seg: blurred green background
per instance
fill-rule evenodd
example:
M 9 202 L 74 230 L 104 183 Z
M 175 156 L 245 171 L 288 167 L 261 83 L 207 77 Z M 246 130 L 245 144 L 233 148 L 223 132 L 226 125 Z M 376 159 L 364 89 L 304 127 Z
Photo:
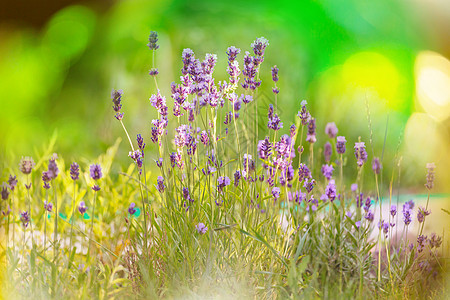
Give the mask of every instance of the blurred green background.
M 17 162 L 22 155 L 34 155 L 35 151 L 47 145 L 53 135 L 57 135 L 55 150 L 67 159 L 93 158 L 113 144 L 117 137 L 123 137 L 122 129 L 113 117 L 110 89 L 124 89 L 123 103 L 126 123 L 131 134 L 141 133 L 150 145 L 150 121 L 156 116 L 147 99 L 155 92 L 152 79 L 148 75 L 152 59 L 146 43 L 150 30 L 158 31 L 160 48 L 156 56 L 156 65 L 159 69 L 159 86 L 170 103 L 170 82 L 179 81 L 182 49 L 191 47 L 199 58 L 206 53 L 216 53 L 219 58 L 215 73 L 217 82 L 226 79 L 226 47 L 233 45 L 247 51 L 255 37 L 265 36 L 270 42 L 261 71 L 263 97 L 271 97 L 271 66 L 279 66 L 280 82 L 279 106 L 285 124 L 292 122 L 301 100 L 306 99 L 317 119 L 318 145 L 323 145 L 325 123 L 335 121 L 341 134 L 346 135 L 349 150 L 359 135 L 368 145 L 370 134 L 366 110 L 370 110 L 375 155 L 380 157 L 386 132 L 387 136 L 384 157 L 384 173 L 390 178 L 397 148 L 402 158 L 402 184 L 412 190 L 422 191 L 426 173 L 425 164 L 434 160 L 437 166 L 437 188 L 443 192 L 449 192 L 450 144 L 450 9 L 450 2 L 443 0 L 427 1 L 423 0 L 403 1 L 382 0 L 374 1 L 341 0 L 269 1 L 133 1 L 94 1 L 78 3 L 64 1 L 53 7 L 31 6 L 31 2 L 8 6 L 0 24 L 0 89 L 1 93 L 0 144 L 1 167 Z M 117 159 L 122 163 L 131 163 L 126 156 L 128 149 L 123 143 Z M 242 52 L 239 58 L 242 65 Z

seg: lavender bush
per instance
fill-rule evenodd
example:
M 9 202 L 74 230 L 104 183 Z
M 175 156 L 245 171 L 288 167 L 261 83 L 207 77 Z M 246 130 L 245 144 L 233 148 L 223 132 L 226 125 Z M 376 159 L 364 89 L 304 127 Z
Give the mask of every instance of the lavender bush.
M 435 164 L 428 164 L 425 182 L 429 192 L 426 206 L 417 208 L 413 200 L 400 204 L 382 191 L 382 159 L 370 154 L 371 141 L 349 141 L 333 121 L 320 129 L 306 101 L 301 101 L 294 125 L 280 120 L 278 98 L 283 92 L 277 84 L 283 73 L 277 66 L 264 67 L 264 55 L 270 41 L 262 37 L 256 39 L 246 51 L 232 46 L 221 55 L 207 53 L 202 60 L 189 48 L 181 53 L 182 65 L 179 79 L 170 85 L 170 95 L 164 95 L 158 87 L 158 70 L 154 64 L 159 49 L 157 32 L 151 32 L 148 45 L 154 60 L 149 75 L 153 77 L 155 93 L 148 98 L 158 117 L 151 122 L 149 141 L 144 140 L 145 133 L 137 134 L 135 141 L 126 129 L 128 118 L 121 110 L 127 103 L 126 87 L 111 92 L 113 114 L 128 141 L 131 165 L 117 174 L 110 173 L 121 139 L 94 162 L 71 162 L 67 169 L 64 159 L 44 154 L 36 165 L 30 157 L 23 158 L 18 168 L 12 168 L 8 181 L 3 183 L 1 207 L 6 238 L 1 249 L 7 265 L 3 290 L 6 298 L 172 298 L 401 298 L 422 298 L 445 294 L 444 276 L 447 266 L 440 235 L 424 232 L 425 223 L 431 212 L 428 207 L 429 196 L 433 189 Z M 261 103 L 261 72 L 271 72 L 274 104 Z M 227 80 L 217 82 L 214 75 L 217 60 L 227 58 Z M 364 184 L 364 167 L 372 170 L 375 185 Z M 356 169 L 357 178 L 346 178 L 344 170 Z M 328 135 L 325 141 L 318 139 L 318 129 Z M 418 224 L 418 233 L 411 233 L 412 224 Z M 346 150 L 354 145 L 354 154 Z

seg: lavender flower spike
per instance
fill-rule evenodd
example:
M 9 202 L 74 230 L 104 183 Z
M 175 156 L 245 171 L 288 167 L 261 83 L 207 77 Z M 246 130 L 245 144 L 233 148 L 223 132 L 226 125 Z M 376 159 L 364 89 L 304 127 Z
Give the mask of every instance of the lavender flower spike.
M 121 99 L 123 92 L 123 90 L 122 89 L 118 90 L 114 90 L 114 88 L 111 93 L 111 96 L 113 104 L 113 108 L 115 112 L 119 112 L 121 109 L 122 108 Z
M 198 233 L 201 234 L 205 234 L 207 232 L 208 228 L 204 223 L 198 223 L 195 227 Z
M 14 190 L 17 185 L 17 181 L 18 182 L 16 178 L 17 177 L 10 174 L 9 177 L 8 181 L 9 187 L 11 191 L 15 191 Z
M 79 179 L 79 169 L 80 171 L 79 165 L 75 162 L 74 161 L 71 165 L 70 170 L 70 175 L 72 179 L 73 181 L 74 179 L 74 181 Z
M 19 164 L 19 168 L 22 173 L 26 175 L 31 173 L 32 169 L 34 168 L 35 164 L 34 160 L 30 157 L 27 157 L 23 158 L 23 156 Z
M 316 128 L 315 119 L 313 118 L 311 118 L 308 123 L 308 131 L 307 135 L 306 140 L 307 141 L 311 143 L 315 143 L 316 141 L 316 134 L 315 130 Z
M 373 170 L 375 174 L 379 174 L 381 170 L 382 166 L 382 165 L 379 158 L 377 157 L 375 157 L 372 162 L 372 170 Z
M 332 152 L 333 151 L 332 148 L 331 144 L 328 142 L 326 142 L 324 146 L 324 150 L 323 150 L 325 162 L 329 162 L 331 158 Z
M 345 146 L 346 140 L 344 136 L 338 136 L 337 139 L 336 148 L 336 152 L 339 154 L 344 154 L 346 150 L 346 144 Z
M 160 193 L 163 193 L 165 189 L 164 180 L 165 179 L 161 176 L 158 176 L 157 181 L 157 188 Z
M 360 168 L 367 160 L 367 153 L 365 149 L 365 143 L 363 142 L 358 142 L 357 144 L 356 142 L 354 148 L 355 152 L 355 156 L 357 159 L 357 163 Z
M 56 160 L 53 158 L 52 157 L 49 161 L 48 170 L 47 172 L 50 179 L 54 179 L 58 176 L 59 172 L 59 170 L 56 164 Z
M 44 209 L 49 212 L 52 212 L 53 204 L 50 202 L 44 201 Z
M 95 180 L 100 180 L 98 179 L 102 178 L 102 170 L 100 165 L 98 164 L 93 164 L 91 165 L 90 166 L 90 174 L 91 178 Z
M 149 37 L 149 43 L 146 45 L 148 46 L 150 50 L 157 50 L 159 47 L 159 45 L 157 45 L 158 40 L 158 36 L 157 32 L 153 31 L 151 31 Z
M 227 187 L 230 183 L 230 179 L 226 176 L 222 176 L 218 178 L 218 191 L 220 191 L 221 192 L 226 185 Z
M 7 200 L 9 196 L 8 185 L 5 183 L 3 183 L 1 192 L 1 196 L 2 200 Z
M 22 225 L 24 226 L 25 229 L 27 227 L 30 221 L 30 216 L 28 212 L 29 211 L 24 211 L 20 213 L 20 220 L 22 221 Z
M 130 215 L 134 215 L 135 214 L 137 210 L 135 208 L 135 203 L 133 202 L 129 205 L 128 212 Z
M 81 201 L 78 207 L 78 211 L 79 211 L 81 215 L 85 215 L 84 214 L 87 210 L 87 206 L 86 208 L 85 203 L 84 201 Z
M 335 123 L 334 122 L 330 122 L 329 124 L 328 122 L 325 128 L 325 132 L 331 139 L 335 138 L 338 132 L 338 129 Z

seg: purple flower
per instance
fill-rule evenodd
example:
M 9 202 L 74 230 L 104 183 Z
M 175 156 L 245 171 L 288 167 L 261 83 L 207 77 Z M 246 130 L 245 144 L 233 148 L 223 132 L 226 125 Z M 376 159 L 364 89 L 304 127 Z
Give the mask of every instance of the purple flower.
M 397 213 L 397 209 L 396 205 L 391 205 L 390 212 L 391 216 L 394 217 L 395 217 L 396 213 Z
M 338 136 L 337 139 L 336 148 L 336 152 L 339 154 L 344 154 L 346 150 L 346 140 L 344 136 Z
M 277 131 L 282 128 L 283 128 L 283 124 L 278 116 L 278 115 L 273 113 L 273 108 L 272 104 L 269 105 L 268 120 L 268 128 Z
M 331 139 L 335 138 L 338 132 L 338 128 L 337 128 L 335 123 L 333 122 L 329 122 L 331 123 L 327 123 L 325 128 L 325 132 Z
M 50 175 L 49 177 L 49 172 L 47 171 L 43 171 L 42 174 L 42 180 L 44 183 L 43 187 L 46 189 L 49 189 L 50 187 L 49 183 L 51 180 Z
M 334 169 L 332 165 L 330 165 L 324 164 L 321 169 L 322 173 L 327 180 L 330 180 L 332 176 L 333 172 Z
M 51 158 L 49 161 L 48 170 L 47 172 L 50 179 L 54 179 L 58 176 L 59 172 L 59 170 L 56 164 L 56 162 L 55 158 Z
M 278 187 L 273 187 L 271 192 L 275 201 L 278 199 L 279 199 L 280 195 L 280 188 Z
M 80 171 L 79 165 L 75 162 L 74 161 L 71 165 L 70 170 L 70 175 L 73 181 L 74 180 L 78 180 L 79 178 L 79 169 Z
M 361 207 L 363 203 L 363 193 L 358 194 L 360 195 L 356 195 L 356 201 L 357 207 Z M 367 210 L 370 208 L 370 204 L 371 200 L 369 203 L 369 207 L 368 205 Z M 369 199 L 370 201 L 370 198 Z
M 315 143 L 316 141 L 316 135 L 315 131 L 316 127 L 315 120 L 314 118 L 311 118 L 308 123 L 308 131 L 307 135 L 306 140 L 307 141 L 311 143 Z
M 30 222 L 30 216 L 28 211 L 24 211 L 20 213 L 20 220 L 22 221 L 22 225 L 26 228 L 27 227 L 29 222 Z
M 254 53 L 256 56 L 261 58 L 260 63 L 264 60 L 263 59 L 264 53 L 266 48 L 269 44 L 268 40 L 263 37 L 259 37 L 261 38 L 257 38 L 251 45 L 251 46 L 253 49 Z
M 228 59 L 229 63 L 230 63 L 234 62 L 237 56 L 241 51 L 240 49 L 235 47 L 236 46 L 229 46 L 226 52 L 227 56 L 228 54 Z
M 137 165 L 138 168 L 141 169 L 143 165 L 142 152 L 139 150 L 135 150 L 134 152 L 130 151 L 128 156 L 134 160 Z M 140 173 L 141 175 L 141 171 L 140 169 Z
M 273 86 L 272 91 L 274 94 L 278 94 L 280 92 L 279 88 L 275 87 L 274 88 Z
M 427 236 L 421 235 L 420 234 L 417 238 L 417 249 L 419 253 L 422 252 L 426 245 L 427 240 Z
M 157 181 L 157 186 L 156 186 L 158 191 L 161 193 L 163 193 L 165 189 L 164 180 L 165 179 L 161 176 L 158 176 Z
M 94 164 L 90 165 L 90 175 L 92 179 L 97 180 L 101 178 L 102 178 L 102 170 L 100 165 L 98 164 Z
M 329 162 L 331 158 L 332 154 L 332 147 L 330 143 L 328 142 L 326 142 L 324 146 L 324 152 L 323 150 L 325 162 Z
M 101 188 L 98 186 L 100 185 L 94 184 L 92 188 L 92 190 L 96 192 L 100 190 Z
M 370 197 L 367 197 L 365 202 L 364 209 L 367 213 L 368 212 L 372 204 L 372 201 Z
M 366 219 L 371 222 L 374 220 L 374 213 L 373 215 L 372 211 L 368 211 L 365 216 L 365 220 Z
M 239 99 L 239 101 L 241 101 L 246 104 L 251 103 L 253 101 L 253 97 L 250 95 L 243 95 L 243 93 Z
M 3 216 L 8 216 L 11 212 L 10 206 L 8 204 L 8 208 L 5 212 L 5 210 L 2 211 Z
M 414 201 L 412 199 L 408 201 L 403 205 L 405 206 L 411 210 L 414 209 L 415 205 Z
M 351 219 L 352 215 L 352 212 L 351 211 L 347 211 L 345 215 L 346 217 Z
M 258 148 L 257 146 L 258 152 L 258 154 L 261 159 L 267 159 L 269 158 L 271 154 L 272 146 L 273 146 L 269 139 L 269 137 L 267 137 L 263 140 L 260 140 L 258 143 Z
M 85 215 L 84 214 L 87 210 L 87 206 L 86 208 L 85 203 L 86 202 L 82 201 L 79 203 L 78 210 L 81 215 Z
M 138 134 L 137 137 L 137 142 L 138 146 L 142 153 L 142 157 L 143 155 L 144 152 L 143 151 L 146 145 L 144 142 L 143 138 L 142 138 L 141 134 Z
M 316 184 L 316 181 L 314 179 L 308 180 L 310 179 L 305 179 L 304 184 L 305 185 L 303 185 L 308 193 L 311 193 L 313 189 L 315 184 Z
M 357 142 L 359 143 L 355 143 L 354 149 L 355 157 L 356 157 L 358 166 L 361 167 L 367 159 L 367 153 L 365 149 L 365 143 L 363 142 Z
M 204 223 L 198 223 L 195 227 L 198 233 L 201 234 L 205 234 L 207 232 L 208 228 Z
M 30 157 L 22 157 L 22 158 L 19 164 L 19 168 L 22 173 L 26 175 L 31 173 L 32 169 L 34 168 L 35 164 L 34 160 Z
M 151 76 L 155 76 L 159 74 L 159 72 L 157 68 L 153 68 L 149 70 L 149 75 Z
M 301 120 L 301 122 L 303 126 L 307 125 L 311 116 L 309 112 L 307 111 L 306 106 L 307 103 L 306 100 L 303 100 L 301 103 L 302 108 L 301 109 L 298 113 L 298 116 Z
M 157 166 L 160 168 L 162 167 L 163 163 L 163 158 L 159 158 L 156 162 Z
M 175 143 L 177 147 L 181 148 L 186 145 L 187 146 L 191 140 L 193 138 L 191 134 L 191 130 L 190 126 L 186 125 L 182 125 L 177 128 L 176 129 Z
M 351 186 L 351 190 L 352 192 L 356 192 L 358 188 L 358 185 L 355 183 L 354 182 Z
M 151 138 L 152 142 L 156 143 L 159 141 L 159 137 L 163 135 L 165 127 L 166 128 L 168 124 L 168 122 L 167 117 L 164 116 L 160 119 L 156 119 L 152 120 L 152 124 L 153 126 L 151 129 L 152 136 Z
M 244 81 L 241 85 L 245 90 L 249 89 L 254 90 L 261 84 L 261 81 L 256 81 L 257 68 L 258 68 L 259 63 L 260 63 L 258 58 L 256 57 L 251 57 L 249 52 L 247 51 L 246 50 L 244 57 L 244 68 L 242 74 L 245 76 Z
M 206 131 L 202 131 L 200 135 L 200 139 L 201 143 L 203 143 L 206 147 L 209 143 L 209 139 L 208 134 Z
M 243 167 L 245 172 L 248 173 L 250 171 L 255 171 L 255 167 L 256 168 L 254 160 L 253 160 L 251 155 L 246 153 L 245 155 L 244 153 L 243 163 Z
M 311 177 L 311 173 L 309 169 L 306 164 L 301 163 L 299 167 L 299 172 L 298 170 L 299 178 L 299 182 L 303 181 L 303 180 Z
M 297 131 L 297 129 L 295 125 L 296 124 L 292 124 L 290 127 L 290 136 L 292 139 L 295 135 Z
M 279 78 L 278 77 L 278 72 L 279 70 L 276 65 L 274 66 L 273 66 L 271 70 L 272 72 L 272 80 L 275 82 L 277 82 Z
M 381 220 L 378 224 L 379 229 L 383 231 L 383 232 L 386 236 L 386 238 L 389 230 L 389 222 L 385 222 L 384 220 Z
M 159 47 L 159 45 L 157 45 L 158 40 L 158 36 L 157 32 L 153 31 L 151 31 L 149 37 L 149 43 L 146 45 L 148 46 L 150 50 L 157 50 Z
M 239 184 L 239 182 L 241 178 L 241 174 L 239 170 L 237 170 L 234 174 L 234 185 L 236 188 Z
M 191 202 L 194 202 L 194 199 L 191 198 L 189 190 L 187 187 L 184 187 L 182 191 L 183 193 L 183 199 Z
M 129 205 L 128 212 L 130 215 L 134 215 L 135 214 L 137 210 L 135 208 L 135 203 L 133 202 Z
M 8 181 L 9 187 L 11 191 L 15 191 L 14 190 L 16 186 L 18 181 L 17 182 L 16 176 L 12 176 L 10 173 Z
M 417 215 L 418 222 L 421 223 L 425 220 L 425 217 L 429 215 L 431 212 L 426 210 L 425 208 L 421 207 L 419 207 Z
M 204 61 L 201 64 L 203 71 L 204 74 L 210 75 L 213 73 L 215 65 L 217 61 L 217 55 L 215 54 L 206 53 Z
M 382 166 L 379 158 L 378 157 L 374 157 L 374 159 L 372 161 L 372 170 L 373 170 L 375 174 L 379 174 L 381 170 Z
M 427 163 L 426 167 L 427 169 L 427 177 L 426 175 L 427 182 L 425 185 L 428 190 L 430 190 L 433 188 L 434 184 L 434 176 L 435 172 L 434 170 L 436 166 L 435 167 L 435 163 Z
M 116 113 L 119 113 L 122 107 L 121 101 L 122 93 L 123 95 L 123 90 L 115 90 L 113 89 L 111 93 L 111 96 L 113 104 L 113 108 Z
M 168 114 L 168 108 L 166 104 L 166 100 L 164 96 L 161 96 L 160 91 L 161 90 L 158 90 L 156 95 L 153 94 L 150 98 L 151 105 L 158 110 L 159 114 L 160 114 L 163 116 L 167 116 Z
M 442 238 L 434 233 L 432 233 L 430 238 L 428 240 L 430 247 L 431 248 L 439 248 L 441 246 L 442 242 Z
M 280 141 L 276 142 L 275 145 L 275 149 L 278 153 L 279 156 L 290 157 L 291 152 L 292 148 L 291 147 L 291 143 L 292 139 L 286 134 L 280 138 Z
M 407 226 L 411 223 L 412 219 L 411 214 L 411 209 L 407 203 L 409 203 L 408 202 L 403 205 L 403 220 L 406 226 L 407 224 Z
M 317 198 L 316 200 L 312 194 L 310 198 L 308 201 L 308 203 L 311 203 L 311 207 L 310 204 L 307 205 L 306 210 L 307 211 L 309 212 L 311 209 L 314 213 L 314 211 L 317 211 L 318 202 Z
M 7 185 L 8 184 L 4 183 L 3 182 L 1 194 L 2 200 L 7 200 L 9 196 L 9 192 L 7 186 Z
M 120 121 L 123 119 L 124 114 L 122 111 L 121 113 L 117 113 L 115 114 L 115 118 Z
M 335 200 L 336 196 L 336 189 L 335 182 L 334 180 L 330 180 L 325 190 L 325 194 L 326 194 L 329 200 L 333 202 Z
M 53 204 L 50 202 L 44 201 L 44 209 L 49 212 L 52 212 Z
M 219 192 L 223 191 L 223 188 L 229 185 L 230 183 L 230 179 L 226 176 L 222 176 L 218 178 L 218 185 L 217 187 Z

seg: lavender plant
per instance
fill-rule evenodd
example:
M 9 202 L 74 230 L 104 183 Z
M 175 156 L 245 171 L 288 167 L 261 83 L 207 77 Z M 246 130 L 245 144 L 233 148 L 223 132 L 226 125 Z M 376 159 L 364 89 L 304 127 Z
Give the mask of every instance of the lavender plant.
M 274 86 L 272 92 L 275 105 L 265 105 L 262 100 L 263 74 L 268 73 L 263 64 L 269 43 L 264 37 L 256 39 L 246 52 L 232 45 L 226 51 L 228 79 L 217 82 L 214 76 L 216 64 L 222 55 L 207 53 L 202 60 L 192 49 L 184 49 L 181 55 L 182 64 L 179 80 L 170 84 L 170 96 L 158 88 L 159 71 L 155 65 L 156 50 L 160 49 L 157 32 L 151 31 L 148 46 L 152 53 L 151 75 L 154 83 L 149 101 L 157 116 L 148 130 L 149 141 L 143 139 L 147 134 L 139 134 L 133 143 L 126 126 L 128 120 L 121 109 L 126 103 L 126 88 L 111 91 L 114 116 L 119 122 L 129 143 L 130 166 L 110 176 L 114 156 L 120 141 L 88 168 L 74 163 L 65 171 L 63 158 L 52 157 L 42 175 L 43 189 L 31 189 L 33 177 L 29 175 L 36 165 L 31 158 L 23 158 L 19 166 L 26 179 L 25 191 L 12 174 L 2 188 L 2 210 L 8 234 L 7 254 L 10 283 L 5 289 L 8 294 L 18 293 L 22 297 L 106 298 L 155 298 L 198 297 L 213 298 L 220 294 L 230 298 L 397 298 L 426 296 L 430 287 L 437 287 L 436 294 L 444 290 L 442 277 L 448 265 L 441 252 L 442 238 L 434 233 L 424 233 L 430 195 L 434 185 L 434 164 L 427 165 L 426 185 L 428 197 L 425 207 L 419 206 L 417 213 L 412 199 L 401 206 L 391 204 L 392 189 L 384 195 L 379 185 L 383 175 L 382 158 L 367 153 L 363 137 L 354 142 L 354 157 L 346 151 L 347 139 L 334 122 L 327 123 L 323 131 L 318 129 L 321 122 L 303 99 L 294 123 L 282 122 L 277 98 L 283 96 L 277 84 L 283 71 L 275 65 L 270 70 Z M 48 215 L 54 218 L 53 259 L 48 257 L 46 236 Z M 30 224 L 30 234 L 33 241 L 33 220 L 37 238 L 44 227 L 44 242 L 29 247 L 25 231 Z M 375 183 L 363 185 L 364 165 L 371 159 Z M 17 216 L 23 225 L 22 247 L 16 247 L 14 233 Z M 407 230 L 417 223 L 418 234 L 411 241 Z M 23 199 L 26 192 L 27 203 L 12 201 L 13 194 Z M 357 178 L 349 177 L 349 169 L 357 170 Z M 52 201 L 48 198 L 50 186 L 54 188 Z M 320 132 L 325 133 L 328 140 L 320 141 Z M 39 162 L 35 172 L 44 169 Z M 382 213 L 388 199 L 387 213 Z M 102 178 L 102 193 L 98 182 Z

